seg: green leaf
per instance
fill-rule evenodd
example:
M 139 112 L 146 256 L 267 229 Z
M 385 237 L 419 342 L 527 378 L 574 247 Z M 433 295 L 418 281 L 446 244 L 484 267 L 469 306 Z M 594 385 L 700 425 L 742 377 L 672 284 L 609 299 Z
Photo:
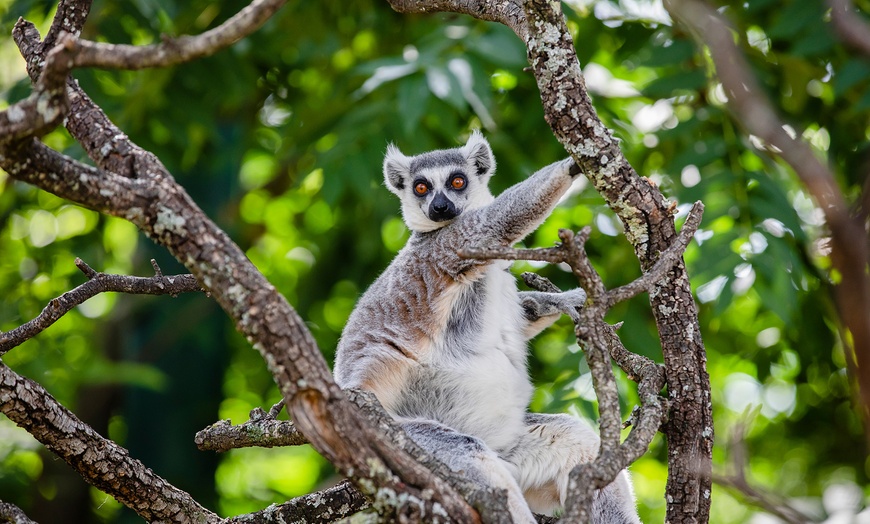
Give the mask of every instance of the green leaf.
M 833 78 L 834 92 L 835 96 L 840 97 L 851 88 L 870 77 L 870 63 L 866 60 L 862 58 L 852 58 L 835 71 Z
M 642 61 L 642 64 L 649 67 L 658 67 L 681 64 L 689 60 L 695 55 L 696 51 L 695 45 L 690 40 L 673 40 L 667 47 L 659 46 L 651 48 L 651 53 L 649 57 Z
M 689 71 L 684 71 L 674 75 L 661 77 L 654 80 L 647 85 L 642 91 L 642 95 L 652 98 L 667 98 L 673 96 L 679 92 L 684 92 L 688 91 L 695 92 L 704 88 L 707 84 L 706 72 L 697 68 Z

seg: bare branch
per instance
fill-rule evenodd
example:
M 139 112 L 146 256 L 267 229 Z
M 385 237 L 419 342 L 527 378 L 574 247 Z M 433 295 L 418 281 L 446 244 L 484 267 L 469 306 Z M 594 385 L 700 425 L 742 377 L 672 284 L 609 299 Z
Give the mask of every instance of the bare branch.
M 228 519 L 224 524 L 283 524 L 289 522 L 304 522 L 308 524 L 325 524 L 335 522 L 371 507 L 369 502 L 349 481 L 343 481 L 335 486 L 293 499 L 283 504 L 272 505 L 261 511 Z
M 285 4 L 287 0 L 254 0 L 250 4 L 220 25 L 197 36 L 182 36 L 175 38 L 165 37 L 160 44 L 141 46 L 102 43 L 83 40 L 77 40 L 74 45 L 77 53 L 74 63 L 76 67 L 94 67 L 116 69 L 141 69 L 153 67 L 167 67 L 211 55 L 233 44 L 257 30 L 279 9 Z
M 186 292 L 202 291 L 194 276 L 189 274 L 170 276 L 140 277 L 117 275 L 96 272 L 77 258 L 76 264 L 90 280 L 52 300 L 37 317 L 13 330 L 0 334 L 0 356 L 42 332 L 75 307 L 96 295 L 106 292 L 115 292 L 131 294 L 163 295 L 164 294 L 175 295 Z
M 690 211 L 677 238 L 661 255 L 654 265 L 639 278 L 627 285 L 615 289 L 608 292 L 608 298 L 612 304 L 627 300 L 641 293 L 649 291 L 655 287 L 656 282 L 666 277 L 667 273 L 679 262 L 692 238 L 700 225 L 703 214 L 704 204 L 697 200 Z
M 524 42 L 528 38 L 528 32 L 522 7 L 522 2 L 518 0 L 486 0 L 468 1 L 446 0 L 388 0 L 391 6 L 395 11 L 408 14 L 413 13 L 452 12 L 470 15 L 480 20 L 500 22 L 513 30 Z
M 235 427 L 229 420 L 219 421 L 198 432 L 195 437 L 195 442 L 199 450 L 208 451 L 223 452 L 233 449 L 247 447 L 267 447 L 294 446 L 308 443 L 307 439 L 298 431 L 293 423 L 289 421 L 280 421 L 273 418 L 265 418 L 257 420 L 253 419 Z
M 703 206 L 699 201 L 693 207 L 679 236 L 649 271 L 631 283 L 612 291 L 606 289 L 600 276 L 592 265 L 583 247 L 590 233 L 588 226 L 576 236 L 569 230 L 559 230 L 561 244 L 554 248 L 536 249 L 487 248 L 466 250 L 462 255 L 471 258 L 503 258 L 513 260 L 544 260 L 553 263 L 567 263 L 582 284 L 598 290 L 574 319 L 578 342 L 583 349 L 592 374 L 593 384 L 599 403 L 601 444 L 596 461 L 578 466 L 572 472 L 564 518 L 569 522 L 587 522 L 594 492 L 613 481 L 617 474 L 646 452 L 665 418 L 666 402 L 658 394 L 665 384 L 664 368 L 647 358 L 628 351 L 620 341 L 613 327 L 604 322 L 604 317 L 612 305 L 645 291 L 654 290 L 657 282 L 678 262 L 701 221 Z M 633 429 L 624 443 L 619 442 L 621 423 L 618 393 L 610 362 L 610 357 L 633 379 L 638 381 L 638 395 L 642 402 L 633 415 Z M 559 292 L 558 288 L 545 278 L 535 274 L 525 273 L 522 277 L 530 287 L 547 292 Z
M 86 481 L 135 511 L 147 521 L 216 523 L 221 520 L 217 515 L 204 508 L 185 492 L 174 487 L 137 460 L 130 457 L 127 451 L 110 440 L 104 438 L 60 404 L 39 384 L 17 374 L 0 361 L 0 410 L 11 420 L 29 432 L 48 449 L 76 470 Z
M 0 146 L 29 137 L 41 137 L 59 124 L 67 110 L 69 104 L 65 87 L 66 77 L 72 67 L 72 59 L 74 52 L 71 46 L 72 40 L 68 38 L 63 41 L 46 55 L 45 67 L 30 96 L 12 105 L 4 111 L 0 111 Z M 33 26 L 20 19 L 13 28 L 13 34 L 34 30 Z
M 850 0 L 827 0 L 827 3 L 831 10 L 831 19 L 832 25 L 835 31 L 845 43 L 863 53 L 866 57 L 870 57 L 870 27 L 866 21 L 858 14 L 852 1 Z
M 13 504 L 0 501 L 0 523 L 19 524 L 36 524 L 35 522 L 28 518 L 26 514 L 19 508 Z

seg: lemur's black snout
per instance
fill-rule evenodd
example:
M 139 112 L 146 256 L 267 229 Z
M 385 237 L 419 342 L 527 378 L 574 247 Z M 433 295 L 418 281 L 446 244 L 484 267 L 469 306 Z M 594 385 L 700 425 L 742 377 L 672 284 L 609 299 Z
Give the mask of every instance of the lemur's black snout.
M 455 206 L 451 200 L 446 197 L 443 193 L 439 192 L 435 196 L 430 205 L 429 210 L 429 218 L 434 221 L 439 222 L 454 219 L 458 214 Z

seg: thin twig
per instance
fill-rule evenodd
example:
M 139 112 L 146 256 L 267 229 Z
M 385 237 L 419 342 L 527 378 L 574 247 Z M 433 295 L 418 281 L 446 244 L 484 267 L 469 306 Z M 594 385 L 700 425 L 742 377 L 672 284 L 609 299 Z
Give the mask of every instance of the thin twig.
M 701 201 L 696 201 L 690 211 L 677 238 L 669 248 L 663 253 L 652 267 L 636 280 L 626 285 L 609 291 L 607 295 L 612 304 L 627 300 L 643 292 L 647 292 L 654 287 L 655 283 L 660 280 L 669 272 L 682 256 L 684 252 L 700 225 L 705 207 Z
M 180 293 L 203 291 L 193 275 L 188 274 L 168 276 L 139 277 L 109 274 L 96 272 L 80 259 L 76 258 L 75 264 L 90 280 L 50 301 L 38 316 L 26 323 L 12 330 L 0 334 L 0 356 L 42 332 L 75 307 L 96 295 L 106 292 L 115 292 L 131 294 L 163 295 L 167 294 L 175 296 Z

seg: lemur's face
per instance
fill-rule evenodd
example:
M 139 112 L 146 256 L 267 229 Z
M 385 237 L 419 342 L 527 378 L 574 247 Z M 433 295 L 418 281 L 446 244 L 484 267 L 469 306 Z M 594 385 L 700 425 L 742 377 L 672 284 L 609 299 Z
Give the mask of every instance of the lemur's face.
M 426 232 L 440 228 L 450 223 L 463 212 L 488 205 L 494 199 L 486 186 L 495 169 L 495 162 L 489 145 L 478 131 L 474 131 L 464 147 L 434 151 L 411 157 L 405 156 L 392 144 L 388 147 L 384 164 L 384 174 L 387 187 L 401 199 L 404 220 L 411 231 Z

